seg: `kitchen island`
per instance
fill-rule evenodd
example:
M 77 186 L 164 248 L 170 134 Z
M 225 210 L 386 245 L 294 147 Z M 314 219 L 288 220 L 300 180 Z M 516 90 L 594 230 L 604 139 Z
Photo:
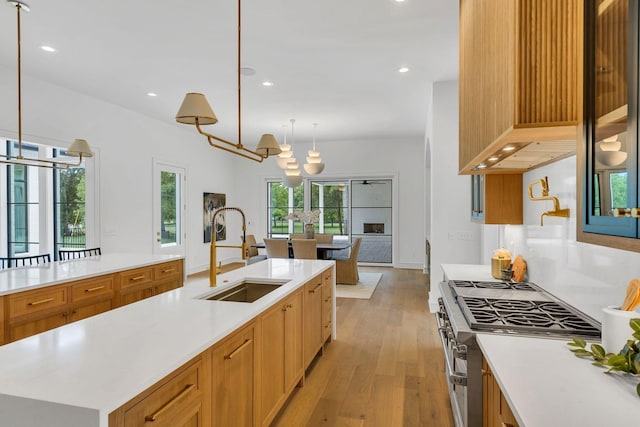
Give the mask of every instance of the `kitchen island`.
M 590 360 L 576 358 L 566 343 L 568 339 L 553 339 L 538 337 L 516 336 L 503 333 L 484 333 L 478 332 L 476 338 L 488 367 L 483 377 L 494 377 L 519 427 L 623 425 L 640 418 L 640 399 L 635 389 L 640 377 L 616 374 L 606 375 L 603 369 L 592 365 Z M 604 283 L 596 283 L 591 278 L 574 276 L 560 277 L 556 283 L 535 283 L 542 288 L 601 322 L 603 317 L 601 308 L 613 304 L 621 298 L 620 289 Z M 493 281 L 489 265 L 462 265 L 448 264 L 442 266 L 445 280 L 464 280 Z
M 335 289 L 334 261 L 270 259 L 218 276 L 218 287 L 210 288 L 207 279 L 191 281 L 181 288 L 0 347 L 0 424 L 15 427 L 50 426 L 107 427 L 110 414 L 187 363 L 202 354 L 288 297 L 300 291 L 312 279 L 330 271 L 330 287 Z M 200 298 L 230 287 L 247 278 L 286 281 L 281 287 L 252 303 L 204 300 Z M 335 310 L 327 326 L 332 328 L 331 335 L 335 338 Z M 335 302 L 335 292 L 331 292 L 331 297 Z

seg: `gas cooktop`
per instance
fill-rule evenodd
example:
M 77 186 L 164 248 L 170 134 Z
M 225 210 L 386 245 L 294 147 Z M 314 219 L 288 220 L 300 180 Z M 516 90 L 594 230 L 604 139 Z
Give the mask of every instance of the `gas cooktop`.
M 501 281 L 490 282 L 457 280 L 449 282 L 449 286 L 471 329 L 489 332 L 497 332 L 517 334 L 540 334 L 549 336 L 572 337 L 570 336 L 600 337 L 600 324 L 585 314 L 547 292 L 534 283 Z

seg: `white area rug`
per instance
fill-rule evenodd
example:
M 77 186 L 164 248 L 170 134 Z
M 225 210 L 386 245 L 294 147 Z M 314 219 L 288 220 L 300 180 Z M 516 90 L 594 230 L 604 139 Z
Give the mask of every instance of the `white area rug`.
M 343 298 L 370 299 L 378 284 L 382 277 L 382 273 L 375 273 L 359 272 L 359 282 L 355 285 L 346 285 L 336 284 L 336 297 Z

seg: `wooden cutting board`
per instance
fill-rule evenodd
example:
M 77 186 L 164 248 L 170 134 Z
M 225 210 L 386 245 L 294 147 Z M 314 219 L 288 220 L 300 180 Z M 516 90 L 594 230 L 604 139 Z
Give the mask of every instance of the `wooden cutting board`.
M 513 280 L 518 282 L 523 281 L 526 273 L 527 267 L 526 261 L 519 254 L 515 259 L 512 266 L 513 274 Z

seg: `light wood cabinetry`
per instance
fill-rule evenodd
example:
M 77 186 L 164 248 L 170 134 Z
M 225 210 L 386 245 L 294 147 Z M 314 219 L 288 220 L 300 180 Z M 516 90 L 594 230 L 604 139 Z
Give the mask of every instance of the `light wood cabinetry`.
M 0 308 L 0 326 L 5 323 L 0 332 L 0 344 L 17 340 L 108 311 L 120 305 L 124 305 L 180 287 L 183 283 L 182 268 L 183 260 L 176 260 L 147 267 L 75 281 L 34 290 L 19 292 L 2 297 L 5 301 Z
M 486 175 L 475 175 L 471 177 L 472 181 L 472 212 L 471 217 L 473 221 L 488 224 L 523 224 L 523 199 L 522 174 L 488 174 Z
M 304 292 L 304 362 L 305 367 L 309 365 L 322 346 L 323 342 L 322 336 L 323 334 L 322 314 L 323 306 L 322 292 L 323 282 L 320 274 L 312 279 L 305 285 Z
M 460 0 L 459 110 L 459 171 L 464 174 L 497 171 L 525 171 L 575 153 L 577 124 L 581 110 L 581 62 L 582 0 L 557 1 L 553 0 Z M 483 163 L 486 169 L 474 169 Z M 509 153 L 502 148 L 514 148 Z M 488 160 L 497 155 L 498 159 Z
M 5 342 L 5 331 L 4 310 L 4 297 L 0 295 L 0 345 L 4 344 Z
M 212 373 L 212 426 L 223 427 L 232 425 L 236 427 L 251 427 L 255 424 L 254 397 L 255 349 L 255 325 L 251 324 L 228 338 L 214 349 L 212 353 L 213 368 Z
M 487 362 L 483 358 L 483 366 L 482 370 L 483 376 L 483 427 L 518 427 L 518 424 L 492 372 Z
M 302 320 L 302 310 L 303 288 L 290 296 L 266 312 L 260 319 L 261 338 L 259 385 L 258 399 L 260 407 L 259 425 L 268 426 L 285 402 L 287 397 L 297 382 L 301 380 L 303 375 Z
M 322 311 L 321 315 L 322 321 L 322 340 L 323 344 L 331 340 L 333 329 L 333 270 L 330 269 L 322 273 Z
M 210 399 L 211 395 L 210 374 L 210 352 L 205 352 L 195 360 L 182 367 L 146 391 L 130 401 L 109 415 L 109 427 L 141 427 L 145 426 L 178 427 L 201 427 L 211 425 L 210 414 Z
M 125 272 L 119 273 L 120 285 L 120 306 L 127 305 L 177 288 L 182 286 L 182 261 L 175 261 L 157 265 L 131 270 Z

